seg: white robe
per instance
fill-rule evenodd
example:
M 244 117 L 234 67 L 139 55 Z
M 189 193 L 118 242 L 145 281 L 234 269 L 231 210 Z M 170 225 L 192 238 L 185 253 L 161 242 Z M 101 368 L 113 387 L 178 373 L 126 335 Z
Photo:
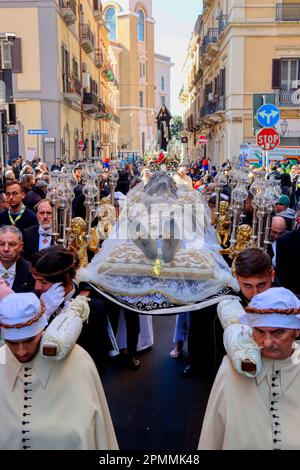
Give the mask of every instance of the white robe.
M 300 393 L 300 365 L 292 363 L 292 358 L 282 361 L 275 361 L 264 358 L 262 370 L 254 380 L 240 375 L 234 370 L 227 356 L 225 356 L 214 383 L 206 410 L 199 443 L 198 450 L 268 450 L 277 449 L 300 450 L 300 403 L 299 399 Z
M 6 364 L 0 366 L 0 450 L 9 450 L 27 449 L 34 450 L 94 450 L 119 449 L 102 385 L 95 366 L 87 352 L 77 344 L 63 361 L 52 361 L 44 358 L 38 353 L 31 362 L 21 364 L 11 352 L 7 346 L 3 346 L 1 350 L 5 349 L 6 357 Z

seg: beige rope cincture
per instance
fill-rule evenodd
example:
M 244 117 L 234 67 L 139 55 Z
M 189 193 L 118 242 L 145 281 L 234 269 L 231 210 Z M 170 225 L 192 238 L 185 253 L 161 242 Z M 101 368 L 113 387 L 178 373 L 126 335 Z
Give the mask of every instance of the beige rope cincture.
M 46 306 L 42 305 L 41 309 L 37 315 L 33 318 L 32 319 L 27 321 L 27 322 L 15 324 L 8 324 L 0 323 L 0 328 L 10 329 L 14 328 L 15 329 L 19 329 L 28 326 L 32 325 L 32 324 L 37 322 L 44 313 L 45 311 L 45 307 Z
M 275 308 L 264 309 L 260 309 L 252 307 L 246 307 L 245 310 L 247 313 L 252 314 L 270 314 L 275 313 L 287 315 L 293 315 L 300 314 L 300 308 L 281 309 Z

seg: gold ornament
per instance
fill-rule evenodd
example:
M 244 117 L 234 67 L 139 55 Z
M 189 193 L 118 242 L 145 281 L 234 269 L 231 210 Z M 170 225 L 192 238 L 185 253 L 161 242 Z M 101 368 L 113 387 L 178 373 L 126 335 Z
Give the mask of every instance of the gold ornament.
M 86 223 L 81 217 L 77 217 L 71 220 L 71 232 L 70 237 L 71 243 L 69 247 L 71 251 L 75 252 L 78 256 L 79 262 L 80 267 L 86 267 L 88 264 L 87 248 L 86 235 L 86 227 L 87 229 Z
M 222 247 L 226 248 L 227 245 L 230 238 L 230 217 L 229 213 L 230 209 L 228 201 L 221 201 L 219 207 L 219 214 L 217 226 L 216 231 L 217 229 L 217 235 L 219 242 Z
M 155 262 L 153 266 L 153 274 L 158 278 L 161 274 L 163 270 L 163 267 L 160 258 L 158 257 Z
M 231 259 L 235 258 L 238 254 L 239 253 L 243 251 L 251 245 L 251 240 L 252 230 L 251 226 L 250 226 L 246 224 L 243 224 L 238 227 L 236 237 L 236 241 L 233 247 L 226 248 L 219 251 L 221 255 L 228 255 Z

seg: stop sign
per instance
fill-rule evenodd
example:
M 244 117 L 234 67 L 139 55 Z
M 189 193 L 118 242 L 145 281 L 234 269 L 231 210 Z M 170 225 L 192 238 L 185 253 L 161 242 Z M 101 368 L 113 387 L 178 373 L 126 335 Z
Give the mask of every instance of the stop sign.
M 201 144 L 206 144 L 207 142 L 207 137 L 205 135 L 202 135 L 198 136 L 198 142 Z
M 78 144 L 79 151 L 80 150 L 85 150 L 85 142 L 82 140 L 80 140 Z
M 257 135 L 257 145 L 258 145 L 264 150 L 269 151 L 267 150 L 272 150 L 277 147 L 280 143 L 280 137 L 278 133 L 275 129 L 271 128 L 263 128 Z

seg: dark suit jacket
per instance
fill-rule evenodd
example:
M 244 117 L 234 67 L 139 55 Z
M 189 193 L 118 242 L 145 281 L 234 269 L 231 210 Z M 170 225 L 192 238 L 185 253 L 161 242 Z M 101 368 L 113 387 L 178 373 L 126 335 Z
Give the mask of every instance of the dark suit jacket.
M 32 258 L 32 257 L 35 253 L 39 251 L 39 235 L 38 231 L 39 229 L 39 225 L 35 225 L 24 230 L 23 235 L 24 248 L 23 249 L 23 256 L 26 260 L 31 262 Z M 53 238 L 51 241 L 51 245 L 53 245 Z
M 23 233 L 26 228 L 33 226 L 38 224 L 38 220 L 36 216 L 33 212 L 26 208 L 23 214 L 19 220 L 15 224 L 18 229 Z M 8 214 L 8 210 L 6 210 L 0 214 L 0 227 L 4 225 L 11 225 L 11 223 Z
M 12 289 L 17 293 L 32 292 L 34 289 L 35 282 L 30 271 L 30 263 L 21 256 L 16 264 L 16 273 L 13 285 L 12 284 Z
M 280 286 L 284 287 L 292 291 L 295 295 L 300 296 L 300 285 L 299 281 L 300 261 L 300 228 L 297 231 L 287 232 L 280 236 L 277 242 L 276 253 L 276 273 Z

